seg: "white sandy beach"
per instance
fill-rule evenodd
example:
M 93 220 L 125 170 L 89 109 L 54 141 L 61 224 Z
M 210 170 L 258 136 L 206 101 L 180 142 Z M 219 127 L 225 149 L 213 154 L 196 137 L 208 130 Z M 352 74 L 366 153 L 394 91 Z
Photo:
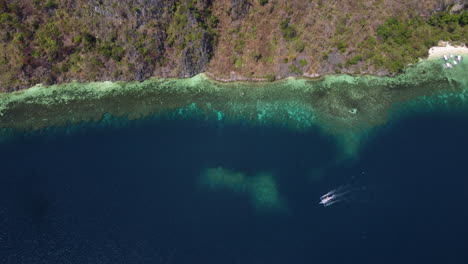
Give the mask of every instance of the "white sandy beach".
M 450 45 L 450 43 L 442 41 L 440 41 L 437 46 L 433 47 L 429 49 L 429 54 L 428 58 L 431 59 L 440 58 L 444 55 L 450 55 L 448 54 L 459 55 L 468 55 L 468 47 L 464 46 L 454 46 Z

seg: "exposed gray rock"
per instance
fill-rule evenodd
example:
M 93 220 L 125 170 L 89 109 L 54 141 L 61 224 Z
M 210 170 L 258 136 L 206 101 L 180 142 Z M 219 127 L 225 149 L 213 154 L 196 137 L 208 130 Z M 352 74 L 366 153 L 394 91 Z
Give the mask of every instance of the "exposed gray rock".
M 201 38 L 196 43 L 191 43 L 191 46 L 184 49 L 181 54 L 179 63 L 178 77 L 190 77 L 195 75 L 201 72 L 205 71 L 208 64 L 213 53 L 213 41 L 208 33 L 204 32 Z
M 252 5 L 251 0 L 231 0 L 231 4 L 230 15 L 232 20 L 238 20 L 244 18 L 248 13 Z
M 450 12 L 451 13 L 453 14 L 464 10 L 468 7 L 468 1 L 466 0 L 459 0 L 451 7 Z

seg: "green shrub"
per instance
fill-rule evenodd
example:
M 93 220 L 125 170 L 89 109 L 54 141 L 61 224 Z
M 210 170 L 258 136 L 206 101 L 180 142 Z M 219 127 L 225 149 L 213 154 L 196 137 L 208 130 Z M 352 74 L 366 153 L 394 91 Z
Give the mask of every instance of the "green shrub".
M 299 60 L 299 64 L 303 67 L 307 65 L 308 64 L 307 60 L 304 59 L 300 59 L 302 60 Z
M 385 61 L 384 64 L 385 68 L 386 68 L 391 72 L 395 72 L 393 73 L 400 72 L 404 69 L 405 65 L 402 61 L 398 60 L 387 60 L 389 61 Z
M 345 42 L 342 41 L 338 43 L 337 46 L 338 50 L 342 53 L 344 53 L 346 50 L 348 46 Z
M 305 47 L 305 45 L 302 41 L 298 41 L 295 46 L 295 50 L 299 53 L 303 51 L 304 51 Z
M 464 11 L 460 14 L 452 14 L 448 11 L 446 12 L 437 13 L 432 16 L 431 17 L 428 22 L 430 25 L 439 27 L 443 28 L 447 26 L 459 25 L 463 26 L 467 24 L 468 24 L 468 11 Z
M 328 57 L 328 53 L 324 52 L 322 54 L 322 59 L 324 60 L 328 60 L 329 56 Z
M 209 18 L 209 26 L 212 28 L 216 28 L 219 22 L 219 20 L 215 15 L 211 15 Z
M 85 48 L 89 50 L 94 48 L 96 44 L 96 37 L 93 35 L 89 33 L 84 33 L 82 37 L 83 43 L 85 47 Z
M 389 42 L 393 41 L 398 45 L 402 45 L 408 43 L 409 39 L 412 35 L 413 31 L 412 30 L 412 26 L 408 23 L 403 22 L 393 17 L 389 19 L 382 25 L 378 27 L 377 32 L 378 36 L 382 38 L 384 42 Z
M 13 38 L 13 42 L 17 44 L 18 44 L 24 41 L 25 37 L 24 33 L 23 32 L 19 32 L 15 34 L 14 34 Z
M 289 65 L 288 67 L 291 73 L 301 75 L 303 72 L 298 67 L 293 64 Z
M 355 56 L 346 62 L 347 67 L 348 66 L 350 65 L 354 65 L 356 64 L 360 61 L 362 60 L 362 56 L 361 55 L 357 55 Z
M 176 1 L 176 4 L 172 6 L 174 14 L 173 20 L 172 21 L 169 26 L 168 33 L 168 45 L 172 47 L 175 43 L 177 46 L 178 50 L 181 50 L 181 47 L 185 47 L 186 43 L 176 43 L 176 40 L 179 39 L 179 36 L 183 36 L 183 32 L 190 32 L 184 28 L 188 25 L 188 18 L 186 13 L 187 9 L 183 3 L 177 3 Z
M 259 0 L 260 5 L 264 6 L 265 5 L 268 3 L 268 0 Z
M 0 16 L 0 24 L 15 23 L 17 19 L 13 14 L 9 13 L 1 13 Z
M 290 25 L 290 18 L 287 18 L 280 21 L 280 30 L 282 31 L 283 35 L 284 38 L 289 41 L 295 39 L 297 36 L 297 30 L 295 26 L 294 25 Z
M 35 40 L 38 45 L 43 52 L 47 55 L 50 61 L 56 58 L 59 52 L 60 46 L 61 48 L 60 32 L 57 26 L 52 21 L 51 23 L 45 24 L 38 29 L 35 36 Z
M 108 41 L 107 41 L 103 43 L 103 45 L 98 47 L 98 52 L 106 58 L 108 59 L 111 58 L 116 61 L 121 61 L 125 53 L 125 51 L 123 47 L 119 46 L 115 43 L 112 43 Z
M 238 53 L 243 53 L 243 52 L 245 45 L 245 41 L 241 39 L 237 39 L 234 44 L 234 51 Z
M 468 25 L 468 11 L 464 11 L 461 15 L 460 18 L 460 23 L 459 21 L 460 25 L 464 26 L 467 25 Z
M 94 68 L 98 69 L 103 67 L 104 65 L 104 63 L 97 57 L 93 57 L 90 59 L 90 63 Z
M 264 78 L 268 80 L 266 81 L 272 82 L 276 80 L 276 78 L 275 74 L 266 74 Z
M 236 68 L 240 68 L 242 67 L 244 63 L 242 57 L 236 57 L 235 60 L 234 65 Z
M 44 7 L 47 9 L 54 9 L 58 8 L 58 4 L 56 0 L 49 0 L 45 3 Z
M 369 48 L 375 46 L 377 43 L 376 39 L 373 37 L 371 36 L 367 38 L 366 43 L 367 44 Z

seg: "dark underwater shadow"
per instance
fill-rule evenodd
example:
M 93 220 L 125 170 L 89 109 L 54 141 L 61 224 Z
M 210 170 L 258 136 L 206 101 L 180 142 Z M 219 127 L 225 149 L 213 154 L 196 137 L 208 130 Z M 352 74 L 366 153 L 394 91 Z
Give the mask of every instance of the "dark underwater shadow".
M 370 232 L 368 236 L 374 236 L 374 244 L 368 244 L 378 254 L 396 262 L 414 262 L 437 263 L 448 261 L 452 263 L 461 263 L 468 258 L 463 246 L 468 229 L 464 223 L 468 220 L 468 211 L 461 209 L 468 200 L 468 178 L 465 177 L 468 160 L 466 153 L 468 146 L 468 118 L 464 112 L 434 111 L 423 113 L 418 113 L 393 121 L 380 131 L 378 136 L 365 148 L 357 166 L 366 172 L 359 179 L 364 185 L 375 186 L 374 202 L 377 206 L 372 211 L 372 222 L 369 227 Z
M 83 124 L 79 129 L 47 131 L 20 136 L 0 145 L 2 212 L 9 217 L 2 222 L 2 234 L 10 239 L 0 252 L 0 259 L 7 263 L 35 263 L 37 259 L 50 263 L 101 261 L 105 263 L 182 263 L 193 262 L 216 263 L 310 263 L 316 261 L 374 263 L 417 262 L 440 263 L 443 256 L 453 264 L 467 258 L 463 250 L 467 211 L 462 209 L 467 199 L 464 166 L 468 162 L 465 150 L 468 146 L 468 120 L 463 114 L 432 113 L 413 116 L 394 121 L 381 129 L 365 147 L 359 160 L 333 164 L 338 152 L 334 139 L 322 134 L 319 129 L 298 132 L 279 127 L 221 123 L 198 119 L 189 120 L 151 119 L 125 122 L 117 128 L 110 125 L 100 126 Z M 248 197 L 224 190 L 208 191 L 198 188 L 199 175 L 205 168 L 221 167 L 253 177 L 261 172 L 270 172 L 289 210 L 289 214 L 258 213 Z M 371 203 L 340 203 L 328 208 L 320 207 L 318 198 L 331 188 L 350 183 L 356 186 L 372 186 Z M 310 180 L 309 171 L 326 166 L 320 179 Z

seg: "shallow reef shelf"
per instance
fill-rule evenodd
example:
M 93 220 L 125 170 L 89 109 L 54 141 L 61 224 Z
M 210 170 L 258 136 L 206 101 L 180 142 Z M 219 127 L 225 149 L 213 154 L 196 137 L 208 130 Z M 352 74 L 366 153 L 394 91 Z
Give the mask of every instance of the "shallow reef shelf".
M 142 82 L 110 82 L 72 83 L 48 86 L 38 85 L 26 90 L 10 93 L 0 94 L 0 128 L 4 130 L 25 131 L 36 130 L 48 127 L 57 127 L 84 122 L 99 122 L 106 116 L 122 117 L 132 120 L 154 115 L 169 113 L 177 117 L 189 118 L 195 114 L 204 118 L 221 122 L 248 122 L 254 125 L 274 124 L 294 129 L 305 129 L 315 126 L 321 127 L 324 131 L 338 136 L 349 153 L 355 151 L 362 137 L 368 130 L 385 123 L 388 119 L 390 111 L 398 106 L 418 105 L 463 105 L 468 96 L 468 58 L 464 58 L 462 62 L 452 69 L 445 69 L 440 60 L 426 60 L 408 67 L 405 72 L 395 77 L 357 76 L 342 75 L 328 76 L 313 80 L 292 78 L 271 83 L 221 83 L 210 79 L 202 74 L 186 79 L 152 79 Z

